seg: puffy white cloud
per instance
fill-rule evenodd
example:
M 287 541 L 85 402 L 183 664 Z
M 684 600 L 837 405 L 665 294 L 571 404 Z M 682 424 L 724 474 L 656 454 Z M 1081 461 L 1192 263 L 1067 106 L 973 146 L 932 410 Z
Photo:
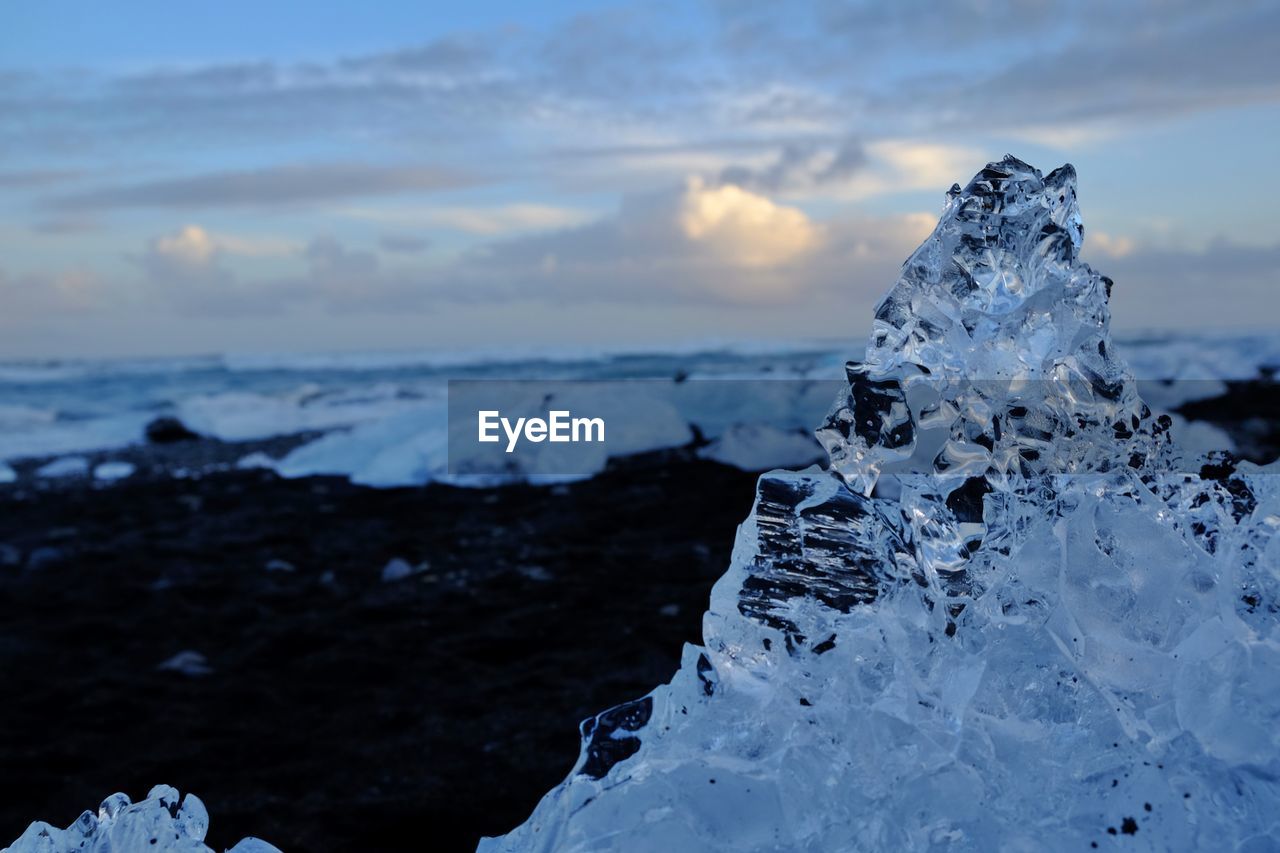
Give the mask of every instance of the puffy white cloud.
M 868 149 L 872 157 L 888 167 L 888 186 L 884 189 L 939 189 L 947 187 L 975 171 L 975 164 L 984 162 L 984 153 L 969 147 L 906 139 L 893 139 L 869 143 Z
M 850 292 L 862 303 L 870 302 L 862 289 L 873 281 L 880 289 L 891 283 L 903 258 L 932 228 L 937 216 L 926 214 L 851 217 L 817 222 L 803 211 L 734 185 L 712 185 L 693 177 L 679 190 L 629 197 L 616 214 L 579 227 L 548 234 L 497 241 L 463 259 L 435 277 L 442 282 L 435 296 L 443 299 L 454 293 L 473 299 L 539 298 L 584 303 L 675 304 L 737 306 L 796 306 L 815 293 Z
M 257 236 L 251 237 L 212 233 L 199 225 L 189 224 L 174 233 L 161 236 L 152 241 L 150 252 L 175 262 L 192 266 L 207 265 L 220 253 L 254 257 L 285 256 L 298 252 L 302 247 L 298 242 L 279 238 Z
M 1087 234 L 1087 246 L 1092 251 L 1096 251 L 1113 258 L 1120 258 L 1132 254 L 1137 246 L 1135 242 L 1131 237 L 1113 235 L 1103 232 L 1094 231 Z
M 731 266 L 752 267 L 771 267 L 786 263 L 816 249 L 822 243 L 822 230 L 797 208 L 780 205 L 763 196 L 730 184 L 712 187 L 699 178 L 692 178 L 688 182 L 679 206 L 678 221 L 681 233 L 693 244 L 704 247 L 718 260 Z
M 216 251 L 213 239 L 203 228 L 195 225 L 187 225 L 174 234 L 158 237 L 152 242 L 151 251 L 157 255 L 184 264 L 194 266 L 209 263 Z
M 255 282 L 245 280 L 225 263 L 229 256 L 254 258 L 275 257 L 287 259 L 302 256 L 305 248 L 300 242 L 269 236 L 244 236 L 212 232 L 198 225 L 189 224 L 176 231 L 152 239 L 142 254 L 134 258 L 145 274 L 146 282 L 155 293 L 188 311 L 247 314 L 257 311 L 274 312 L 288 296 L 274 288 L 262 288 Z

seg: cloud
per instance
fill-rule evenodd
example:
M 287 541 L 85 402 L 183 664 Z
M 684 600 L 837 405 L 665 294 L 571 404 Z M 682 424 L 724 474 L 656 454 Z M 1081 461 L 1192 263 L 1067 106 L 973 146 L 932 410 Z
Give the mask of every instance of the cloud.
M 11 74 L 0 89 L 0 114 L 23 119 L 0 123 L 0 146 L 37 154 L 110 152 L 131 157 L 139 149 L 207 151 L 226 145 L 306 145 L 321 137 L 356 150 L 418 144 L 464 158 L 478 156 L 533 169 L 533 158 L 595 137 L 602 146 L 639 131 L 679 144 L 686 153 L 707 140 L 744 141 L 770 135 L 784 160 L 816 136 L 870 140 L 973 130 L 979 114 L 983 131 L 1050 135 L 1067 126 L 1104 122 L 1117 129 L 1141 129 L 1149 118 L 1280 100 L 1280 55 L 1271 48 L 1280 12 L 1275 3 L 1044 3 L 1013 0 L 971 0 L 945 4 L 844 2 L 718 2 L 712 28 L 674 26 L 664 11 L 632 8 L 579 16 L 547 29 L 517 28 L 458 34 L 412 47 L 304 62 L 247 61 L 129 72 L 29 72 Z M 647 152 L 671 160 L 672 151 Z
M 99 224 L 92 219 L 75 216 L 57 216 L 52 218 L 41 219 L 30 226 L 30 230 L 35 234 L 61 236 L 88 233 L 99 229 Z
M 939 191 L 974 170 L 973 164 L 984 162 L 982 153 L 967 146 L 926 142 L 909 139 L 886 139 L 867 141 L 850 138 L 839 142 L 794 144 L 785 146 L 776 158 L 761 165 L 736 164 L 719 171 L 720 182 L 776 195 L 789 200 L 833 199 L 849 202 L 886 194 L 924 190 Z
M 1273 318 L 1266 316 L 1266 307 L 1274 304 L 1276 287 L 1280 284 L 1280 243 L 1255 247 L 1218 239 L 1202 250 L 1135 246 L 1122 255 L 1110 257 L 1097 266 L 1115 281 L 1113 293 L 1113 315 L 1127 325 L 1149 327 L 1196 327 L 1211 318 L 1214 324 L 1238 327 L 1257 327 L 1273 324 Z M 1092 237 L 1086 235 L 1086 251 Z
M 70 181 L 80 177 L 83 173 L 78 170 L 64 169 L 29 169 L 31 170 L 0 171 L 0 188 L 21 190 L 26 189 L 37 189 Z
M 837 145 L 824 145 L 814 142 L 792 142 L 785 144 L 773 160 L 763 167 L 755 168 L 742 165 L 729 166 L 720 172 L 720 182 L 769 193 L 809 190 L 847 182 L 867 167 L 869 161 L 864 143 L 857 139 L 848 139 Z
M 532 302 L 576 312 L 579 305 L 724 309 L 803 306 L 810 300 L 869 302 L 883 292 L 933 216 L 883 212 L 913 210 L 1005 149 L 985 150 L 998 139 L 1035 139 L 1051 145 L 1087 145 L 1112 135 L 1143 135 L 1119 154 L 1162 141 L 1156 119 L 1280 102 L 1280 54 L 1272 45 L 1280 14 L 1275 3 L 1050 3 L 998 0 L 924 2 L 716 0 L 710 23 L 696 10 L 673 24 L 668 10 L 629 7 L 541 27 L 493 29 L 362 54 L 287 61 L 194 62 L 180 67 L 0 71 L 0 149 L 14 166 L 0 175 L 10 212 L 48 236 L 95 227 L 86 238 L 16 235 L 5 245 L 6 263 L 30 266 L 52 248 L 114 264 L 113 227 L 168 232 L 145 245 L 133 235 L 135 289 L 191 312 L 292 312 L 298 307 L 392 314 Z M 1126 302 L 1178 293 L 1220 318 L 1206 293 L 1252 294 L 1272 305 L 1275 273 L 1268 253 L 1236 244 L 1168 253 L 1124 236 L 1091 234 L 1089 248 L 1117 277 L 1117 307 L 1131 316 L 1167 317 L 1192 310 L 1168 298 L 1152 306 Z M 1208 167 L 1177 172 L 1181 196 L 1216 193 L 1221 204 L 1187 208 L 1152 197 L 1188 233 L 1222 209 L 1224 231 L 1257 220 L 1266 185 L 1227 181 Z M 49 311 L 64 310 L 87 285 L 27 274 L 7 278 L 4 309 L 50 297 Z M 237 232 L 255 228 L 254 213 L 283 211 L 297 218 L 290 231 L 334 235 L 305 244 L 211 230 L 234 212 Z M 1271 119 L 1258 110 L 1221 115 L 1227 128 L 1263 137 Z M 190 220 L 208 225 L 173 231 L 173 223 Z M 1205 133 L 1215 115 L 1187 132 Z
M 893 186 L 905 189 L 928 189 L 937 190 L 949 186 L 959 178 L 974 171 L 975 165 L 982 162 L 982 154 L 971 147 L 922 142 L 912 140 L 892 139 L 879 141 L 870 146 L 871 156 L 887 165 L 890 170 L 889 178 Z
M 1120 258 L 1132 254 L 1137 246 L 1132 238 L 1125 236 L 1114 236 L 1100 231 L 1091 231 L 1088 237 L 1090 248 L 1112 258 Z
M 1008 0 L 965 0 L 940 5 L 922 2 L 883 3 L 833 0 L 783 5 L 748 0 L 717 3 L 723 51 L 744 73 L 804 92 L 845 91 L 844 110 L 865 120 L 864 133 L 913 127 L 916 131 L 970 129 L 977 110 L 987 131 L 1109 121 L 1135 129 L 1152 116 L 1171 116 L 1247 103 L 1273 103 L 1280 98 L 1280 58 L 1271 47 L 1280 15 L 1275 3 L 1245 2 L 1209 5 L 1184 2 L 1111 3 L 1101 0 L 1059 4 Z
M 821 241 L 821 230 L 800 210 L 775 204 L 767 198 L 731 185 L 708 187 L 698 177 L 689 181 L 680 205 L 679 224 L 683 235 L 693 244 L 707 247 L 720 261 L 733 266 L 754 267 L 772 267 L 792 260 L 816 248 Z
M 368 251 L 348 249 L 336 239 L 327 236 L 315 239 L 307 247 L 303 254 L 308 266 L 307 284 L 318 293 L 331 300 L 358 305 L 365 294 L 375 295 L 379 286 L 380 262 L 375 254 Z
M 176 233 L 155 238 L 151 246 L 152 252 L 178 262 L 193 265 L 209 264 L 217 253 L 223 253 L 253 257 L 284 256 L 298 252 L 300 245 L 295 241 L 271 237 L 250 237 L 212 233 L 197 225 L 186 225 Z
M 1273 33 L 1280 27 L 1280 8 L 1272 3 L 1245 2 L 1207 6 L 1191 3 L 1164 5 L 1094 3 L 1075 8 L 1052 38 L 1057 47 L 1014 58 L 1002 66 L 948 80 L 932 81 L 914 91 L 917 112 L 938 114 L 941 127 L 965 126 L 971 119 L 955 107 L 982 103 L 984 119 L 994 127 L 1043 139 L 1086 140 L 1090 131 L 1108 135 L 1142 128 L 1152 118 L 1180 116 L 1232 106 L 1273 103 L 1280 99 L 1280 56 L 1274 49 Z
M 177 233 L 156 238 L 152 243 L 151 250 L 154 254 L 177 263 L 193 266 L 203 265 L 209 263 L 217 250 L 212 236 L 198 226 L 186 226 Z
M 386 252 L 413 254 L 424 251 L 431 246 L 431 241 L 423 236 L 405 233 L 384 234 L 379 241 L 379 247 Z
M 173 234 L 161 236 L 151 240 L 145 252 L 135 259 L 144 272 L 146 277 L 164 297 L 178 302 L 199 305 L 205 303 L 204 296 L 218 294 L 229 289 L 235 282 L 234 275 L 222 265 L 223 253 L 204 230 L 196 226 L 188 226 Z
M 6 328 L 5 336 L 30 333 L 32 324 L 45 318 L 77 314 L 87 314 L 101 307 L 109 290 L 99 277 L 86 270 L 73 268 L 51 273 L 30 273 L 14 274 L 0 268 L 0 302 L 5 308 L 0 314 L 0 328 Z
M 152 304 L 164 301 L 186 315 L 245 316 L 290 315 L 313 308 L 348 316 L 452 312 L 464 306 L 561 305 L 569 317 L 592 312 L 592 306 L 679 306 L 680 311 L 718 306 L 725 310 L 776 310 L 807 319 L 813 334 L 842 331 L 828 315 L 834 305 L 847 318 L 862 317 L 898 276 L 902 261 L 933 230 L 938 214 L 921 212 L 884 216 L 849 214 L 816 221 L 797 209 L 735 186 L 711 185 L 694 178 L 680 188 L 628 197 L 613 214 L 585 224 L 532 235 L 498 238 L 451 258 L 417 259 L 408 253 L 397 262 L 382 262 L 376 252 L 324 236 L 302 245 L 263 236 L 224 235 L 191 225 L 150 241 L 140 258 Z M 1252 246 L 1218 240 L 1202 250 L 1148 246 L 1130 238 L 1092 233 L 1086 239 L 1086 255 L 1116 281 L 1112 310 L 1118 326 L 1184 326 L 1223 315 L 1223 306 L 1268 304 L 1280 275 L 1280 245 Z M 93 276 L 67 275 L 0 279 L 0 297 L 27 310 L 74 311 L 102 304 L 109 289 Z M 286 252 L 295 272 L 265 277 L 229 263 L 233 259 Z M 1240 311 L 1226 325 L 1257 326 L 1257 315 Z
M 187 225 L 174 232 L 156 237 L 149 241 L 143 253 L 132 258 L 144 274 L 146 290 L 152 298 L 172 305 L 182 312 L 227 315 L 245 315 L 259 313 L 279 313 L 298 295 L 286 288 L 262 286 L 261 281 L 247 280 L 226 262 L 231 258 L 298 258 L 306 252 L 305 246 L 295 241 L 267 236 L 244 236 L 211 232 L 198 225 Z
M 746 306 L 793 304 L 807 294 L 842 285 L 860 270 L 874 271 L 867 279 L 885 281 L 920 237 L 920 215 L 815 222 L 802 211 L 733 185 L 710 185 L 695 176 L 679 188 L 627 197 L 614 214 L 583 224 L 522 236 L 500 236 L 454 256 L 418 261 L 397 250 L 385 264 L 377 253 L 324 235 L 303 246 L 271 238 L 219 234 L 193 225 L 151 240 L 138 260 L 153 295 L 188 313 L 235 315 L 281 313 L 309 305 L 350 314 L 440 310 L 447 306 L 533 302 L 564 305 L 687 304 Z M 295 272 L 269 277 L 249 275 L 244 265 L 229 263 L 234 256 L 258 256 L 284 252 Z
M 920 216 L 861 217 L 815 222 L 802 211 L 733 185 L 712 185 L 692 177 L 681 189 L 630 196 L 624 200 L 617 213 L 588 224 L 547 234 L 496 241 L 463 257 L 438 279 L 437 297 L 492 300 L 539 298 L 574 305 L 608 303 L 744 306 L 793 305 L 820 292 L 852 286 L 857 291 L 859 281 L 891 282 L 900 264 L 921 236 Z
M 477 178 L 459 172 L 432 167 L 378 166 L 363 164 L 321 164 L 304 166 L 282 166 L 252 170 L 220 172 L 102 188 L 60 197 L 51 202 L 53 207 L 65 210 L 87 211 L 126 208 L 210 209 L 214 208 L 273 207 L 332 201 L 358 197 L 447 190 L 475 185 Z
M 379 209 L 349 208 L 341 212 L 355 218 L 387 223 L 453 230 L 469 234 L 488 236 L 531 231 L 550 230 L 579 224 L 591 218 L 585 211 L 558 206 L 528 203 L 515 203 L 486 207 L 451 206 Z
M 337 65 L 347 70 L 366 73 L 459 74 L 472 72 L 483 68 L 494 60 L 491 44 L 484 39 L 473 35 L 456 34 L 433 40 L 420 45 L 387 52 L 340 60 Z
M 316 306 L 335 312 L 391 312 L 411 305 L 420 308 L 429 294 L 418 286 L 433 279 L 430 267 L 411 272 L 384 269 L 375 251 L 350 247 L 332 236 L 319 236 L 305 243 L 264 236 L 243 236 L 212 233 L 197 225 L 187 225 L 177 231 L 151 239 L 142 253 L 133 258 L 144 275 L 144 291 L 152 302 L 168 305 L 183 315 L 228 317 L 279 316 Z M 264 275 L 261 269 L 232 260 L 265 257 L 280 259 L 294 271 Z M 270 268 L 281 268 L 279 261 Z

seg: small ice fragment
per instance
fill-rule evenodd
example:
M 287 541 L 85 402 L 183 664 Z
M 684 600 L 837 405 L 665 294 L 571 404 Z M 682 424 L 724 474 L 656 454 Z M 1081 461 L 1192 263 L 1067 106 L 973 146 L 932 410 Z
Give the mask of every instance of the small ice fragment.
M 208 664 L 206 658 L 202 653 L 192 650 L 183 650 L 156 666 L 159 671 L 172 671 L 191 677 L 200 677 L 212 674 L 213 670 Z
M 282 559 L 271 559 L 264 565 L 267 572 L 292 572 L 296 571 L 296 565 Z
M 97 465 L 94 469 L 94 478 L 100 481 L 113 482 L 128 478 L 136 472 L 136 465 L 125 461 L 109 461 Z
M 553 575 L 548 570 L 541 566 L 535 565 L 521 565 L 516 570 L 523 576 L 530 580 L 538 582 L 547 582 L 553 579 Z
M 665 617 L 674 617 L 678 615 L 680 611 L 679 605 L 674 603 L 669 603 L 659 608 L 659 614 Z
M 243 470 L 264 469 L 274 469 L 276 464 L 276 460 L 267 454 L 261 451 L 254 451 L 239 459 L 236 464 L 236 468 Z
M 748 471 L 764 471 L 779 467 L 799 468 L 819 460 L 825 453 L 811 433 L 786 430 L 766 424 L 735 424 L 710 444 L 698 452 L 700 457 Z
M 17 479 L 17 474 L 15 470 L 5 462 L 0 461 L 0 484 L 14 483 Z
M 89 469 L 89 462 L 84 456 L 67 456 L 49 462 L 37 469 L 35 473 L 37 477 L 48 478 L 80 477 L 87 476 Z
M 55 546 L 41 546 L 34 549 L 27 557 L 27 569 L 34 570 L 63 561 L 68 556 L 65 550 Z
M 392 582 L 401 580 L 414 574 L 414 568 L 405 560 L 397 557 L 390 560 L 384 567 L 382 571 L 381 578 L 383 582 Z

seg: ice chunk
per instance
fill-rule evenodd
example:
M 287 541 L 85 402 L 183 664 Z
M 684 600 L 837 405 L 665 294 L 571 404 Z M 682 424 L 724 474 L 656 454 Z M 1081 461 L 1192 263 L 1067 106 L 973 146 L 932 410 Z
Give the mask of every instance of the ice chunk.
M 581 724 L 582 750 L 574 770 L 510 836 L 481 841 L 481 851 L 1082 850 L 1132 835 L 1146 850 L 1280 849 L 1280 536 L 1280 462 L 1263 468 L 1216 453 L 1199 459 L 1171 441 L 1171 419 L 1151 413 L 1110 342 L 1109 280 L 1078 259 L 1084 234 L 1070 165 L 1046 175 L 1010 156 L 949 192 L 941 220 L 877 308 L 866 356 L 846 368 L 847 386 L 818 432 L 830 467 L 766 474 L 703 620 L 703 647 L 688 646 L 672 682 Z
M 123 461 L 108 461 L 95 466 L 93 474 L 95 479 L 105 482 L 113 482 L 125 479 L 132 476 L 136 470 L 136 466 L 131 463 Z
M 35 822 L 11 845 L 0 853 L 141 853 L 214 853 L 203 841 L 209 827 L 209 816 L 202 801 L 191 793 L 183 797 L 171 786 L 159 785 L 151 789 L 145 800 L 133 804 L 124 793 L 114 794 L 104 800 L 96 813 L 86 810 L 69 828 L 58 829 L 44 822 Z M 273 846 L 254 838 L 246 838 L 233 847 L 228 853 L 281 853 Z
M 358 426 L 350 431 L 333 432 L 294 450 L 273 466 L 283 476 L 344 475 L 361 484 L 383 487 L 417 485 L 428 482 L 447 469 L 446 408 L 442 402 Z
M 14 483 L 17 479 L 17 475 L 13 468 L 4 462 L 0 460 L 0 484 Z
M 35 473 L 37 477 L 48 478 L 81 477 L 87 476 L 89 472 L 89 460 L 82 456 L 65 456 L 49 462 L 38 468 Z
M 416 573 L 417 569 L 405 560 L 401 558 L 397 557 L 389 560 L 382 570 L 380 579 L 384 582 L 394 582 L 410 577 Z
M 84 419 L 53 419 L 46 422 L 37 420 L 23 424 L 0 426 L 0 459 L 14 460 L 23 458 L 78 454 L 123 447 L 141 440 L 148 415 L 142 412 L 121 412 L 102 417 L 92 417 Z
M 236 464 L 236 468 L 242 470 L 265 469 L 273 469 L 278 462 L 275 458 L 261 451 L 254 451 L 240 458 Z
M 799 467 L 818 461 L 823 451 L 810 434 L 780 429 L 767 424 L 736 424 L 700 451 L 700 456 L 748 471 L 761 471 L 776 467 Z
M 194 650 L 184 650 L 174 655 L 157 666 L 157 670 L 176 672 L 191 677 L 199 677 L 208 675 L 213 672 L 204 654 Z

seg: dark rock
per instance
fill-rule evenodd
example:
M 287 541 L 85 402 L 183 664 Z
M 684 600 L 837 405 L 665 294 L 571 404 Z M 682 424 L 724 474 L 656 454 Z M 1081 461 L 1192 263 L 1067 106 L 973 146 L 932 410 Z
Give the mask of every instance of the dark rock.
M 202 437 L 191 430 L 178 418 L 170 416 L 160 416 L 148 423 L 145 429 L 145 434 L 148 441 L 155 444 L 168 444 L 198 440 Z

